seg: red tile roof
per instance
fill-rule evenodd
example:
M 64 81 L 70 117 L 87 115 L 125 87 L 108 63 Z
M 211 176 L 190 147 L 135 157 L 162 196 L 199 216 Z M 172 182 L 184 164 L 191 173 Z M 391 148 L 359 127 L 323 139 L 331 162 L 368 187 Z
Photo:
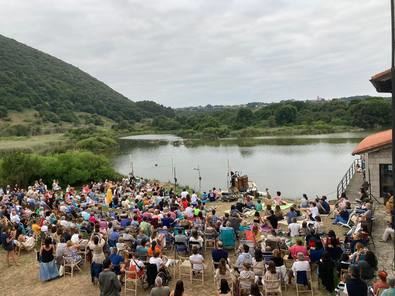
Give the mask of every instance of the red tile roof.
M 366 152 L 380 148 L 386 146 L 391 145 L 392 141 L 392 129 L 382 131 L 368 136 L 361 141 L 354 149 L 352 153 L 352 155 L 365 153 Z
M 372 76 L 371 80 L 377 80 L 386 79 L 390 79 L 391 77 L 391 69 L 386 69 L 388 70 L 383 71 Z

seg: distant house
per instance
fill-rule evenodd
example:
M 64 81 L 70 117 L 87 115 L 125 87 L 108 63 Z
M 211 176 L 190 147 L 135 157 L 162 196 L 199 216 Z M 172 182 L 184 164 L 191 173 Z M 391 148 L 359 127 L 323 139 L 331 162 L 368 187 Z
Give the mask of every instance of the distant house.
M 375 196 L 383 196 L 387 192 L 393 192 L 392 173 L 393 175 L 392 160 L 392 130 L 386 130 L 369 136 L 362 140 L 354 150 L 353 155 L 357 154 L 361 155 L 365 158 L 366 168 L 366 179 L 371 185 L 371 193 Z M 392 93 L 392 76 L 391 69 L 388 69 L 373 76 L 370 80 L 378 93 Z
M 370 135 L 363 139 L 355 148 L 352 153 L 354 155 L 361 155 L 365 162 L 365 168 L 366 180 L 370 185 L 370 192 L 375 197 L 383 197 L 388 192 L 393 192 L 392 179 L 393 170 L 392 165 L 392 130 L 390 129 Z

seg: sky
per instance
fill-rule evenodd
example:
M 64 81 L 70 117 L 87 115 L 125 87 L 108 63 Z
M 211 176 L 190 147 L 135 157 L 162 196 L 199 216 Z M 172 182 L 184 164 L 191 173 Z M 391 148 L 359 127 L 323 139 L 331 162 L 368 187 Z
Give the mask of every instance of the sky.
M 304 100 L 319 97 L 329 98 L 376 93 L 369 80 L 372 75 L 391 66 L 390 0 L 187 0 L 61 0 L 0 0 L 0 34 L 9 37 L 57 57 L 82 69 L 132 100 L 153 100 L 161 104 L 172 107 L 193 106 L 211 104 L 216 105 L 242 104 L 250 102 L 271 102 L 289 99 Z

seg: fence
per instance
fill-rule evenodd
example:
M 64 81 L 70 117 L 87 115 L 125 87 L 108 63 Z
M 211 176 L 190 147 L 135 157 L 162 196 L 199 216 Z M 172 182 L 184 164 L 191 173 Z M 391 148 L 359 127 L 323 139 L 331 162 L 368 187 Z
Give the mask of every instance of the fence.
M 339 198 L 342 193 L 345 192 L 347 187 L 355 173 L 357 169 L 357 165 L 361 166 L 360 165 L 361 160 L 354 160 L 341 180 L 337 186 L 337 191 L 336 189 L 337 194 L 337 198 Z

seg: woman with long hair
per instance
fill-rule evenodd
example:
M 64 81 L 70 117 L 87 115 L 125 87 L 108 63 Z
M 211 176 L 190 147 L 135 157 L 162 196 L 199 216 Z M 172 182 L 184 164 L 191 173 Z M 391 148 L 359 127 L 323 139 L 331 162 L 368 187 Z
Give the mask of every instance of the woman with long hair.
M 331 293 L 334 291 L 335 287 L 335 281 L 334 277 L 335 265 L 329 253 L 325 252 L 319 262 L 318 270 L 319 276 L 321 280 L 323 285 L 327 291 Z
M 375 255 L 372 251 L 368 250 L 365 255 L 364 258 L 359 260 L 358 265 L 360 269 L 360 273 L 361 279 L 368 283 L 373 280 L 375 276 L 375 272 L 377 271 L 377 266 L 378 264 L 377 259 Z
M 89 249 L 91 250 L 93 255 L 92 256 L 91 273 L 91 277 L 92 283 L 96 284 L 98 280 L 99 274 L 102 270 L 103 266 L 103 262 L 105 258 L 104 251 L 103 253 L 103 248 L 105 244 L 105 240 L 98 234 L 94 234 L 91 238 L 90 242 L 88 244 Z
M 281 276 L 276 271 L 276 267 L 274 262 L 273 261 L 269 261 L 263 280 L 262 278 L 262 283 L 266 288 L 271 289 L 275 289 L 279 287 L 280 284 L 281 286 L 281 280 L 280 282 Z M 273 281 L 278 281 L 278 283 L 272 282 Z
M 231 290 L 227 281 L 225 280 L 227 279 L 222 279 L 220 283 L 220 287 L 218 292 L 218 296 L 231 296 Z
M 6 231 L 0 236 L 4 237 L 3 240 L 3 247 L 6 252 L 6 260 L 9 268 L 11 266 L 10 261 L 10 259 L 11 257 L 15 265 L 19 265 L 16 260 L 15 253 L 15 246 L 14 242 L 15 238 L 15 230 L 14 232 L 11 228 L 7 228 Z
M 175 288 L 171 293 L 170 296 L 184 296 L 184 285 L 182 280 L 178 280 L 176 283 Z
M 251 286 L 251 288 L 250 295 L 248 296 L 262 296 L 262 294 L 259 289 L 259 286 L 255 283 L 254 282 Z
M 44 243 L 41 247 L 40 252 L 40 280 L 42 281 L 46 281 L 59 277 L 59 275 L 54 256 L 54 247 L 52 243 L 52 239 L 48 237 L 46 237 Z
M 216 269 L 214 277 L 217 284 L 217 287 L 220 288 L 220 286 L 222 279 L 225 279 L 227 281 L 232 281 L 232 278 L 230 270 L 228 266 L 225 258 L 221 258 L 218 265 L 218 268 Z
M 263 255 L 261 249 L 257 248 L 256 250 L 255 248 L 255 254 L 253 259 L 252 260 L 252 265 L 255 275 L 261 278 L 263 277 L 264 273 L 265 266 L 264 265 Z
M 151 246 L 147 251 L 147 255 L 150 257 L 154 256 L 154 252 L 161 254 L 161 250 L 157 244 L 157 243 L 154 239 L 151 244 Z

